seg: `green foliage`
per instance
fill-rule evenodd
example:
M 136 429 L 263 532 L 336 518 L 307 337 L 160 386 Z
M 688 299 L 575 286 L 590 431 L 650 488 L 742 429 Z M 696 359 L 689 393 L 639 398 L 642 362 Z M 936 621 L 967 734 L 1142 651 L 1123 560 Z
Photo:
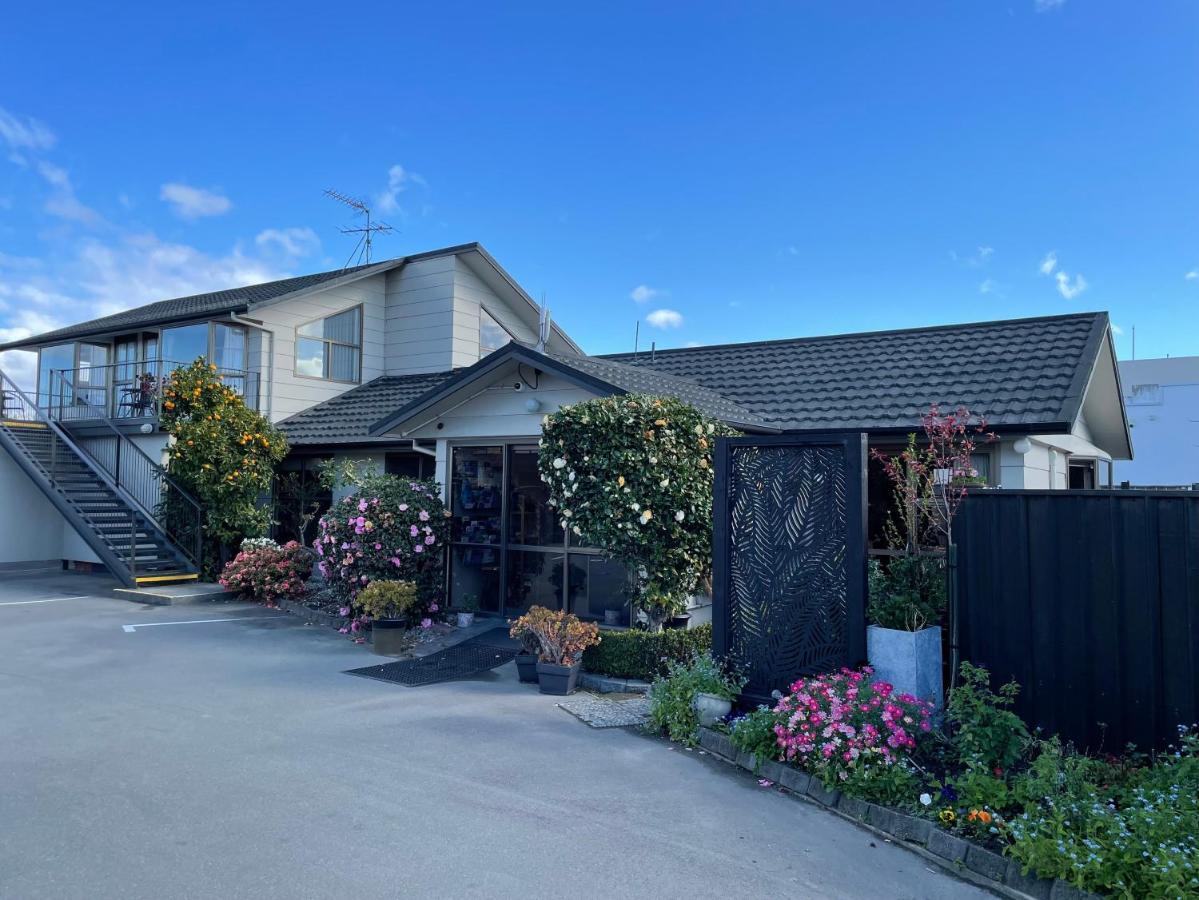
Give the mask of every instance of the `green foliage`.
M 906 757 L 891 765 L 883 766 L 863 766 L 847 767 L 843 778 L 834 784 L 837 788 L 859 799 L 903 809 L 912 810 L 922 782 L 921 774 Z
M 583 666 L 587 671 L 618 678 L 629 678 L 650 681 L 666 673 L 669 662 L 686 662 L 696 654 L 710 651 L 712 639 L 712 629 L 710 623 L 691 629 L 674 629 L 657 632 L 648 632 L 636 629 L 604 632 L 602 643 L 587 649 L 583 655 Z
M 683 610 L 687 598 L 711 569 L 713 454 L 715 436 L 735 433 L 678 399 L 637 395 L 598 398 L 563 408 L 545 418 L 538 464 L 542 479 L 549 487 L 549 503 L 557 509 L 563 526 L 628 566 L 635 574 L 638 601 L 655 624 Z
M 168 446 L 168 473 L 200 502 L 204 518 L 205 556 L 208 569 L 221 557 L 221 549 L 245 538 L 265 534 L 270 524 L 271 509 L 259 499 L 270 491 L 275 466 L 288 454 L 286 438 L 257 412 L 246 407 L 240 394 L 225 385 L 214 367 L 200 359 L 171 373 L 164 395 L 162 425 L 173 439 Z M 168 504 L 166 514 L 172 518 L 182 515 L 178 503 Z
M 769 707 L 761 706 L 729 722 L 728 732 L 731 742 L 739 749 L 755 755 L 760 759 L 780 760 L 781 754 L 774 726 L 779 723 L 781 716 Z
M 362 615 L 372 618 L 405 619 L 409 625 L 416 625 L 424 615 L 425 609 L 419 602 L 415 583 L 411 581 L 389 580 L 376 580 L 370 582 L 366 588 L 359 592 L 354 602 L 354 606 Z
M 968 768 L 977 767 L 990 771 L 997 769 L 1005 772 L 1019 761 L 1029 743 L 1030 737 L 1026 725 L 1010 708 L 1019 692 L 1019 686 L 1014 680 L 1002 686 L 997 694 L 990 690 L 990 675 L 986 669 L 963 662 L 960 668 L 960 682 L 950 693 L 946 710 L 947 719 L 951 725 L 951 753 L 958 763 Z
M 877 560 L 871 560 L 868 580 L 869 596 L 867 615 L 870 622 L 885 628 L 913 631 L 940 624 L 946 607 L 946 587 L 944 567 L 939 557 L 925 553 L 913 553 L 892 558 L 884 568 Z
M 726 671 L 709 653 L 696 655 L 687 663 L 670 662 L 666 676 L 655 680 L 648 693 L 650 704 L 650 721 L 655 727 L 666 731 L 671 740 L 693 747 L 698 739 L 699 720 L 693 705 L 697 693 L 710 693 L 731 700 L 736 697 L 744 683 L 744 679 Z
M 958 802 L 964 809 L 985 809 L 995 813 L 1005 813 L 1012 809 L 1012 797 L 1006 779 L 978 766 L 968 768 L 953 780 L 953 786 L 958 795 Z

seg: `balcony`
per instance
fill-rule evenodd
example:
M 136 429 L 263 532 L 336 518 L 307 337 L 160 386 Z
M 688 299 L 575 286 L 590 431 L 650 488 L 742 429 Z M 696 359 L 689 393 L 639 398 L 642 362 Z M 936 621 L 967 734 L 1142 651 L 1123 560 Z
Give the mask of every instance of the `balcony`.
M 153 359 L 139 362 L 125 362 L 51 371 L 45 392 L 38 394 L 37 404 L 58 421 L 80 423 L 102 419 L 141 425 L 147 422 L 154 423 L 160 418 L 165 389 L 172 372 L 190 364 L 169 360 Z M 222 382 L 241 396 L 248 407 L 255 410 L 260 407 L 259 373 L 243 370 L 217 368 L 216 373 Z

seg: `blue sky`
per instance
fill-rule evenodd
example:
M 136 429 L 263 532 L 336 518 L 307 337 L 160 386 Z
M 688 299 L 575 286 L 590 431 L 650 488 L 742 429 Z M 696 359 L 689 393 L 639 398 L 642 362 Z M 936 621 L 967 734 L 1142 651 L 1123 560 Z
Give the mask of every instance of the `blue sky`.
M 119 4 L 96 17 L 94 4 L 26 4 L 7 11 L 5 51 L 0 56 L 0 340 L 164 297 L 343 265 L 352 247 L 337 229 L 353 217 L 321 195 L 327 186 L 369 198 L 397 233 L 378 242 L 376 259 L 479 239 L 589 352 L 631 350 L 635 321 L 661 347 L 1106 309 L 1120 330 L 1118 352 L 1127 358 L 1135 324 L 1138 357 L 1199 354 L 1199 6 L 1187 0 L 1134 4 L 1101 0 L 962 0 L 952 3 L 620 4 L 479 4 L 420 9 L 389 4 L 204 4 L 164 17 L 161 5 Z

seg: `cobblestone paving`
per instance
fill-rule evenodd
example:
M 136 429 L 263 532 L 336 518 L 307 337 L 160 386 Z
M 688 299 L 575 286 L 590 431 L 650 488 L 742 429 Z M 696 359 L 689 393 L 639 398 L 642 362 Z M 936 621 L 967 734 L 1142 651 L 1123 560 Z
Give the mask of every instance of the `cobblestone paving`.
M 558 706 L 575 716 L 588 725 L 595 728 L 624 727 L 645 724 L 648 720 L 649 702 L 644 696 L 634 695 L 599 695 L 581 692 L 559 702 Z

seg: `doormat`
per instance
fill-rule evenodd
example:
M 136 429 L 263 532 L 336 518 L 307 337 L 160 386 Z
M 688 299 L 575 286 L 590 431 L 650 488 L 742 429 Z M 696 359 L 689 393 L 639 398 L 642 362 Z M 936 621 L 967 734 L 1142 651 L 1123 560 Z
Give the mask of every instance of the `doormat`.
M 423 686 L 467 677 L 495 668 L 512 660 L 518 652 L 518 647 L 497 646 L 497 642 L 488 642 L 487 634 L 424 657 L 347 670 L 346 674 L 409 686 Z
M 643 696 L 621 699 L 615 699 L 588 693 L 580 693 L 560 701 L 557 705 L 591 727 L 597 728 L 626 727 L 647 724 L 649 716 L 649 700 Z

